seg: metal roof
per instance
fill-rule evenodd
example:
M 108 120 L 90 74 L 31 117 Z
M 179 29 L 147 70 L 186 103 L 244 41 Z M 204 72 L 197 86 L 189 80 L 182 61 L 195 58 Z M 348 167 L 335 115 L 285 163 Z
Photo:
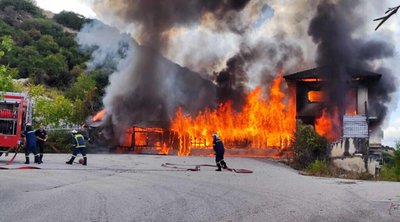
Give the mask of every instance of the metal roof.
M 336 70 L 340 69 L 340 66 L 328 65 L 330 66 L 324 66 L 302 71 L 284 76 L 285 80 L 292 80 L 318 78 L 323 79 L 327 77 L 329 77 L 329 75 L 333 76 L 335 71 Z M 345 72 L 349 74 L 352 78 L 359 78 L 371 80 L 378 80 L 380 79 L 382 75 L 380 74 L 364 70 L 352 68 L 350 67 L 344 67 Z

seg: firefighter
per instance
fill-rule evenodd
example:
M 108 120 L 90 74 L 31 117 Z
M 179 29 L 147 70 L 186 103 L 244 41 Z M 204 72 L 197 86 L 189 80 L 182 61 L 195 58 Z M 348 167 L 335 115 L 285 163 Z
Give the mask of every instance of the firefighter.
M 73 162 L 77 155 L 77 154 L 81 153 L 83 157 L 83 161 L 82 165 L 87 165 L 86 148 L 85 141 L 85 137 L 81 134 L 76 131 L 78 130 L 72 130 L 71 133 L 72 133 L 72 137 L 73 147 L 74 147 L 72 156 L 70 160 L 65 163 L 68 164 L 72 165 Z
M 34 154 L 34 162 L 40 164 L 39 157 L 38 153 L 37 155 L 36 138 L 35 132 L 33 129 L 31 125 L 27 125 L 26 128 L 26 129 L 22 135 L 25 139 L 25 156 L 26 160 L 25 164 L 29 164 L 30 162 L 29 158 L 29 154 L 32 153 Z
M 42 163 L 43 163 L 43 157 L 44 149 L 44 145 L 48 138 L 48 136 L 46 130 L 45 130 L 43 125 L 41 124 L 39 129 L 36 130 L 35 133 L 37 141 L 37 146 L 39 153 L 38 151 L 39 157 L 39 162 Z
M 217 167 L 216 171 L 221 171 L 221 165 L 225 170 L 227 167 L 226 163 L 224 160 L 224 146 L 221 140 L 218 135 L 218 134 L 215 133 L 212 135 L 213 139 L 213 148 L 215 152 L 216 156 L 216 163 Z

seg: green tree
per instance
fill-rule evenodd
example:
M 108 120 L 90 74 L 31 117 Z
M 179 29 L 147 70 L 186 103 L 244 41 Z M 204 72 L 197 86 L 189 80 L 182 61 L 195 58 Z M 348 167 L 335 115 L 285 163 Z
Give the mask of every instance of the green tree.
M 96 82 L 93 75 L 90 75 L 82 73 L 77 79 L 70 89 L 66 92 L 67 98 L 71 99 L 74 103 L 75 110 L 72 119 L 73 123 L 79 123 L 84 121 L 88 116 L 92 114 L 98 109 L 97 102 L 99 100 L 99 96 L 98 91 L 96 87 Z
M 59 51 L 59 47 L 52 36 L 48 35 L 42 35 L 39 40 L 33 43 L 33 46 L 35 46 L 37 50 L 42 56 L 46 56 L 57 53 Z
M 293 144 L 294 156 L 294 164 L 296 168 L 300 169 L 304 169 L 308 167 L 312 163 L 317 160 L 325 160 L 327 156 L 326 148 L 328 143 L 326 139 L 317 134 L 312 126 L 308 125 L 304 125 L 300 122 L 298 122 L 297 127 L 292 144 Z
M 72 76 L 69 73 L 68 65 L 66 59 L 62 54 L 58 53 L 56 54 L 51 54 L 42 59 L 41 63 L 39 68 L 44 71 L 48 78 L 46 82 L 41 82 L 36 78 L 35 80 L 35 76 L 31 76 L 34 80 L 35 84 L 45 84 L 51 87 L 56 87 L 63 88 L 67 87 L 71 84 L 72 80 Z
M 15 75 L 15 70 L 12 70 L 8 68 L 8 67 L 4 65 L 0 65 L 0 91 L 13 91 L 14 89 L 14 85 L 12 81 L 12 77 L 14 73 Z M 0 59 L 4 56 L 5 52 L 6 52 L 10 51 L 13 45 L 12 37 L 8 36 L 3 36 L 5 37 L 0 38 L 1 42 L 0 47 Z
M 58 92 L 54 90 L 47 89 L 42 85 L 38 85 L 34 86 L 29 86 L 29 94 L 31 98 L 33 98 L 35 104 L 33 112 L 33 119 L 34 123 L 43 123 L 46 125 L 51 125 L 57 127 L 71 122 L 71 118 L 73 114 L 74 107 L 72 102 L 68 99 Z
M 82 27 L 84 23 L 88 21 L 85 17 L 79 14 L 74 13 L 74 12 L 63 11 L 58 14 L 54 15 L 54 18 L 56 22 L 74 30 L 79 31 Z
M 74 71 L 74 67 L 85 67 L 85 63 L 90 59 L 90 52 L 82 52 L 79 46 L 75 40 L 76 33 L 69 32 L 65 32 L 65 27 L 56 22 L 41 15 L 41 10 L 35 6 L 34 1 L 28 0 L 0 0 L 0 11 L 2 19 L 0 21 L 0 36 L 10 35 L 16 45 L 0 59 L 0 65 L 4 65 L 10 69 L 8 70 L 17 69 L 16 76 L 7 77 L 8 82 L 13 78 L 29 78 L 29 81 L 34 84 L 42 84 L 62 90 L 68 89 L 73 83 L 78 76 Z M 79 19 L 79 24 L 88 20 L 79 15 L 75 15 L 70 13 L 60 13 L 62 16 L 66 16 L 65 21 L 70 21 L 72 25 L 76 25 Z M 40 13 L 35 13 L 36 8 L 37 9 Z M 107 85 L 103 83 L 99 85 Z
M 12 36 L 15 31 L 15 29 L 11 26 L 4 22 L 5 21 L 0 20 L 0 36 L 8 35 Z
M 92 75 L 88 75 L 83 73 L 79 75 L 76 81 L 68 91 L 67 94 L 68 98 L 75 99 L 79 99 L 83 100 L 89 96 L 91 96 L 92 92 L 96 90 L 96 82 L 93 77 Z
M 38 52 L 34 46 L 30 46 L 20 47 L 17 46 L 5 56 L 6 61 L 7 60 L 11 67 L 15 67 L 19 71 L 19 75 L 16 77 L 22 78 L 26 78 L 33 74 L 35 75 L 37 69 L 43 65 L 41 65 L 42 61 L 42 57 Z
M 14 10 L 19 11 L 23 11 L 31 14 L 35 16 L 43 16 L 42 14 L 42 10 L 36 6 L 36 1 L 32 0 L 0 0 L 0 10 L 4 10 L 7 7 L 12 7 Z
M 21 28 L 26 31 L 34 29 L 39 31 L 43 35 L 50 35 L 56 38 L 61 36 L 64 35 L 63 29 L 60 25 L 56 23 L 51 20 L 43 18 L 33 18 L 35 19 L 26 20 L 22 23 Z

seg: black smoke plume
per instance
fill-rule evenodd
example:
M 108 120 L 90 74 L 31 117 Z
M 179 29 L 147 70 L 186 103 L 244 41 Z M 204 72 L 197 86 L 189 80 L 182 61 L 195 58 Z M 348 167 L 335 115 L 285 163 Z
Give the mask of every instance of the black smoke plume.
M 319 3 L 316 13 L 309 26 L 308 33 L 317 45 L 317 55 L 316 62 L 318 66 L 332 66 L 331 72 L 325 76 L 329 81 L 329 86 L 324 86 L 328 97 L 330 106 L 328 111 L 332 112 L 333 104 L 343 110 L 345 93 L 349 86 L 348 83 L 353 73 L 347 72 L 349 67 L 363 70 L 372 71 L 382 74 L 382 78 L 372 88 L 369 93 L 369 108 L 372 115 L 376 115 L 381 122 L 387 113 L 387 106 L 391 99 L 391 94 L 395 91 L 394 78 L 389 69 L 382 67 L 375 68 L 370 64 L 375 60 L 394 56 L 393 46 L 390 42 L 372 39 L 368 39 L 364 36 L 358 37 L 353 37 L 354 31 L 363 26 L 361 17 L 355 11 L 360 4 L 364 4 L 366 2 L 358 0 L 350 1 L 343 0 L 335 1 L 324 0 Z
M 262 40 L 251 46 L 244 43 L 241 46 L 240 51 L 226 62 L 226 68 L 225 68 L 219 72 L 215 72 L 214 76 L 217 88 L 217 95 L 219 103 L 228 101 L 232 102 L 233 106 L 236 110 L 240 110 L 245 101 L 245 98 L 249 90 L 248 86 L 249 78 L 251 74 L 252 67 L 257 66 L 261 69 L 260 82 L 264 88 L 268 88 L 273 80 L 280 71 L 285 69 L 290 62 L 302 63 L 304 61 L 302 49 L 297 44 L 287 41 L 283 34 L 276 35 L 271 41 Z M 268 64 L 272 62 L 274 64 Z
M 110 84 L 107 88 L 103 102 L 107 111 L 105 123 L 109 138 L 117 138 L 121 141 L 124 136 L 124 132 L 127 127 L 134 125 L 150 127 L 169 127 L 169 123 L 177 108 L 181 107 L 185 113 L 194 114 L 208 106 L 215 105 L 215 88 L 211 82 L 201 78 L 198 74 L 174 64 L 163 57 L 160 53 L 167 45 L 169 36 L 168 32 L 177 27 L 184 27 L 192 25 L 197 25 L 201 22 L 209 25 L 220 31 L 242 32 L 245 28 L 239 24 L 240 19 L 235 19 L 235 14 L 239 13 L 247 4 L 250 0 L 228 0 L 222 1 L 206 0 L 202 1 L 192 0 L 177 0 L 169 1 L 147 0 L 137 0 L 131 1 L 117 0 L 115 1 L 102 1 L 102 7 L 116 10 L 115 15 L 128 24 L 135 24 L 140 30 L 138 40 L 142 45 L 138 45 L 134 40 L 125 44 L 129 46 L 125 57 L 118 67 L 117 71 L 110 77 Z M 209 20 L 203 21 L 205 14 L 213 18 Z
M 168 35 L 165 35 L 165 31 L 171 30 L 173 28 L 190 26 L 199 24 L 205 14 L 210 14 L 213 18 L 205 22 L 214 27 L 216 31 L 232 31 L 240 33 L 246 28 L 241 22 L 237 13 L 244 9 L 250 0 L 226 0 L 222 1 L 208 0 L 174 0 L 170 1 L 148 0 L 133 0 L 129 1 L 125 0 L 101 1 L 102 8 L 116 9 L 116 15 L 121 19 L 127 23 L 133 23 L 140 26 L 140 42 L 150 47 L 157 49 L 161 49 L 167 46 Z

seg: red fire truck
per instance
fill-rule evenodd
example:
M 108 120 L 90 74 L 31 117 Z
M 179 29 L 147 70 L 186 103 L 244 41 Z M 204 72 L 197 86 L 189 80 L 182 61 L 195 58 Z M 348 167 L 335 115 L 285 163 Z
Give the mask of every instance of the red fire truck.
M 25 128 L 26 125 L 32 123 L 32 103 L 26 93 L 0 92 L 0 157 L 5 153 L 7 157 L 10 151 L 14 151 L 16 155 L 18 149 L 21 142 L 21 134 Z

